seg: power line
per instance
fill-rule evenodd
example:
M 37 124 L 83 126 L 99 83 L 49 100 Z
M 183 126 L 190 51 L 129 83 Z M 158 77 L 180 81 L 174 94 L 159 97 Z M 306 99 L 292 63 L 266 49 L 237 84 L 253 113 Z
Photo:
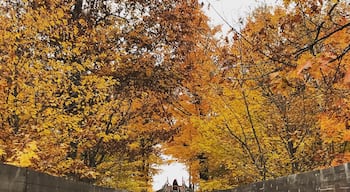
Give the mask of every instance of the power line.
M 206 1 L 208 4 L 214 11 L 219 17 L 227 26 L 231 28 L 231 30 L 235 32 L 236 33 L 241 36 L 241 35 L 238 30 L 237 30 L 233 27 L 234 26 L 230 24 L 219 12 L 215 7 L 214 5 L 213 7 L 213 3 L 212 5 L 209 0 L 206 0 Z
M 235 33 L 251 46 L 254 46 L 254 44 L 250 41 L 241 33 L 230 24 L 219 12 L 209 1 L 210 0 L 206 0 L 206 1 L 208 4 L 214 11 L 225 24 L 230 27 L 233 32 Z M 281 63 L 287 66 L 291 66 L 295 67 L 293 65 L 284 61 L 282 61 L 272 56 L 271 56 L 259 49 L 260 50 L 257 50 L 258 53 L 266 57 L 267 58 L 272 61 Z

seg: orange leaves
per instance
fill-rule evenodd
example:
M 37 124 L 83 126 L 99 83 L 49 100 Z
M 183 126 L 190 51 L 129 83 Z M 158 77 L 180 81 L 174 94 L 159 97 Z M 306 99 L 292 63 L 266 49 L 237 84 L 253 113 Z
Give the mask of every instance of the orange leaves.
M 299 75 L 303 72 L 309 70 L 312 66 L 312 64 L 313 66 L 312 61 L 308 60 L 310 61 L 306 61 L 306 63 L 298 66 L 297 73 Z
M 142 187 L 149 185 L 150 165 L 156 162 L 157 144 L 169 141 L 166 151 L 192 166 L 190 172 L 198 177 L 198 171 L 203 171 L 203 156 L 207 157 L 210 165 L 210 181 L 206 187 L 228 186 L 291 172 L 311 169 L 325 162 L 311 162 L 319 151 L 326 151 L 319 146 L 350 141 L 350 134 L 341 120 L 348 114 L 348 89 L 336 85 L 342 77 L 345 84 L 350 84 L 349 59 L 346 52 L 349 36 L 346 30 L 336 31 L 340 25 L 334 22 L 348 23 L 341 16 L 332 18 L 318 15 L 325 1 L 283 1 L 287 6 L 294 2 L 297 7 L 279 8 L 275 10 L 265 7 L 256 10 L 239 36 L 234 36 L 235 42 L 224 49 L 212 38 L 213 33 L 206 24 L 207 19 L 200 10 L 197 1 L 170 1 L 126 1 L 111 8 L 103 1 L 86 1 L 80 6 L 76 0 L 74 5 L 62 5 L 57 1 L 49 1 L 50 8 L 32 7 L 29 1 L 19 18 L 15 10 L 7 17 L 0 17 L 0 46 L 1 50 L 0 83 L 0 109 L 4 132 L 1 132 L 0 157 L 6 161 L 36 168 L 60 175 L 73 175 L 77 178 L 88 178 L 99 183 L 116 187 L 125 186 L 131 191 L 141 191 Z M 29 136 L 28 140 L 19 145 L 11 141 L 20 142 L 23 135 Z M 327 111 L 337 109 L 337 117 Z M 231 180 L 232 175 L 243 180 Z M 343 10 L 337 9 L 333 14 L 337 14 Z M 303 82 L 300 76 L 306 77 Z M 335 96 L 328 93 L 340 94 Z
M 240 167 L 243 163 L 258 170 L 260 161 L 254 161 L 254 165 L 250 166 L 248 158 L 260 157 L 261 163 L 268 171 L 276 175 L 312 169 L 328 163 L 326 159 L 340 152 L 342 144 L 350 139 L 350 135 L 345 125 L 344 120 L 349 112 L 348 97 L 349 93 L 348 86 L 341 85 L 350 83 L 348 47 L 349 38 L 347 22 L 342 15 L 348 13 L 349 6 L 344 4 L 333 5 L 336 1 L 317 1 L 311 0 L 293 1 L 285 0 L 285 8 L 269 9 L 265 7 L 259 8 L 253 12 L 247 23 L 241 31 L 240 38 L 234 37 L 236 41 L 232 45 L 229 54 L 222 54 L 217 63 L 226 67 L 223 73 L 215 76 L 221 80 L 211 81 L 211 88 L 205 95 L 210 104 L 209 114 L 205 117 L 197 118 L 193 121 L 200 134 L 198 142 L 200 149 L 208 153 L 211 159 L 215 159 L 219 156 L 232 167 Z M 225 83 L 219 84 L 225 89 L 215 88 L 220 81 Z M 220 179 L 213 176 L 213 184 Z M 230 54 L 234 55 L 234 60 L 229 58 Z M 239 170 L 232 170 L 232 172 L 239 174 Z M 235 154 L 227 154 L 234 150 Z M 221 143 L 218 147 L 215 142 Z M 239 153 L 242 148 L 246 150 Z M 228 61 L 228 65 L 222 61 Z
M 297 69 L 297 75 L 300 75 L 305 73 L 306 72 L 310 74 L 315 78 L 317 79 L 321 79 L 324 75 L 328 74 L 333 73 L 337 70 L 336 62 L 332 62 L 336 59 L 336 56 L 332 53 L 327 52 L 322 54 L 318 56 L 314 57 L 309 54 L 306 54 L 299 58 L 297 62 L 299 63 Z
M 350 162 L 350 152 L 344 152 L 346 153 L 338 154 L 337 154 L 331 163 L 331 166 L 335 166 Z
M 32 167 L 57 175 L 71 175 L 77 178 L 86 178 L 116 187 L 125 185 L 132 191 L 136 191 L 149 184 L 149 165 L 153 163 L 154 145 L 169 140 L 181 125 L 185 125 L 190 120 L 182 120 L 184 114 L 176 114 L 173 103 L 180 103 L 182 108 L 194 114 L 198 114 L 198 108 L 205 115 L 209 110 L 209 105 L 193 94 L 203 90 L 200 85 L 210 79 L 209 74 L 215 67 L 210 63 L 211 55 L 207 52 L 213 44 L 208 36 L 212 33 L 206 23 L 207 19 L 200 10 L 196 1 L 172 1 L 148 3 L 150 1 L 127 1 L 115 7 L 111 7 L 104 1 L 91 1 L 81 4 L 77 1 L 63 3 L 55 0 L 49 0 L 44 2 L 28 2 L 20 7 L 1 5 L 4 11 L 9 10 L 5 17 L 0 17 L 0 47 L 1 51 L 0 82 L 0 111 L 3 128 L 1 134 L 0 152 L 1 160 Z M 176 89 L 186 89 L 190 98 L 180 98 Z M 106 168 L 113 170 L 108 176 L 108 182 L 101 176 Z M 19 145 L 24 134 L 29 140 Z M 194 103 L 203 105 L 196 108 Z M 142 173 L 143 178 L 136 177 Z
M 283 2 L 285 6 L 289 6 L 289 4 L 293 1 L 289 0 L 283 0 Z
M 344 79 L 344 83 L 348 85 L 350 84 L 350 69 L 348 69 L 345 74 Z
M 345 130 L 347 131 L 344 131 L 343 141 L 348 142 L 350 141 L 350 131 L 349 130 Z
M 346 138 L 349 136 L 348 135 L 347 131 L 345 135 L 344 136 L 345 130 L 345 123 L 340 121 L 339 120 L 335 118 L 331 118 L 325 115 L 321 115 L 320 118 L 320 126 L 322 133 L 322 137 L 324 138 L 324 142 L 326 143 L 337 142 L 342 142 L 344 138 Z

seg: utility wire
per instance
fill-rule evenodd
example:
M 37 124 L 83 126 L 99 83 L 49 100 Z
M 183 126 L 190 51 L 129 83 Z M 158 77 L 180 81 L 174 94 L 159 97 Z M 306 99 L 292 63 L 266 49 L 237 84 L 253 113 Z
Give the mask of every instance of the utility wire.
M 233 31 L 239 35 L 244 38 L 242 34 L 237 30 L 233 27 L 234 26 L 230 24 L 227 20 L 227 19 L 224 18 L 215 7 L 211 4 L 209 0 L 206 0 L 206 1 L 208 4 L 214 11 L 219 17 L 227 26 L 231 28 L 232 32 Z
M 210 2 L 211 1 L 207 0 L 206 1 L 208 4 L 220 18 L 226 25 L 230 27 L 233 32 L 235 33 L 251 46 L 255 47 L 253 46 L 256 46 L 250 41 L 241 33 L 230 24 L 219 12 Z M 259 49 L 257 52 L 266 57 L 270 60 L 274 62 L 277 62 L 290 67 L 294 67 L 296 66 L 290 63 L 285 62 L 287 61 L 282 61 L 277 58 L 275 58 L 272 56 L 270 56 Z

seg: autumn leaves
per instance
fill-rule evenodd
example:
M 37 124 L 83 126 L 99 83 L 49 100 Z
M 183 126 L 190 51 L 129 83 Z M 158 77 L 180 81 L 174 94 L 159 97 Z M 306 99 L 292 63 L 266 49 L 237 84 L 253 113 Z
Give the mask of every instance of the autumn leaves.
M 1 5 L 0 22 L 1 53 L 0 80 L 1 109 L 0 154 L 2 162 L 33 168 L 40 171 L 106 186 L 139 191 L 150 189 L 152 175 L 157 171 L 152 168 L 154 164 L 160 163 L 160 152 L 156 145 L 167 141 L 179 131 L 180 116 L 176 116 L 175 107 L 179 94 L 179 90 L 184 90 L 183 85 L 190 82 L 195 73 L 195 64 L 186 62 L 189 50 L 195 50 L 197 39 L 209 32 L 205 19 L 196 1 L 118 1 L 114 2 L 104 1 L 46 1 L 21 1 L 17 3 L 6 1 Z
M 168 149 L 169 153 L 174 154 L 189 165 L 195 181 L 200 183 L 201 189 L 206 190 L 221 188 L 229 188 L 233 186 L 294 173 L 311 170 L 348 161 L 348 96 L 349 22 L 347 15 L 350 7 L 346 1 L 284 1 L 283 6 L 257 8 L 250 16 L 241 31 L 234 31 L 232 45 L 226 45 L 213 52 L 212 61 L 218 68 L 212 69 L 206 64 L 212 76 L 201 84 L 201 103 L 196 105 L 198 110 L 203 102 L 210 105 L 204 114 L 197 110 L 197 114 L 192 116 L 190 122 L 173 143 Z M 192 150 L 194 153 L 189 153 L 175 152 L 176 147 L 181 151 Z M 204 155 L 206 159 L 199 158 Z
M 218 43 L 214 36 L 215 31 L 210 29 L 197 1 L 133 1 L 121 0 L 110 4 L 106 1 L 73 1 L 59 2 L 48 0 L 32 2 L 25 1 L 14 4 L 8 0 L 1 5 L 0 24 L 0 99 L 0 157 L 2 162 L 29 167 L 52 174 L 69 177 L 101 185 L 139 191 L 150 189 L 151 177 L 156 171 L 152 166 L 161 162 L 158 144 L 162 144 L 164 152 L 173 155 L 188 166 L 192 181 L 200 184 L 201 189 L 227 188 L 237 185 L 317 168 L 347 161 L 349 133 L 348 127 L 349 39 L 349 4 L 341 1 L 285 1 L 284 7 L 262 7 L 255 10 L 229 44 Z

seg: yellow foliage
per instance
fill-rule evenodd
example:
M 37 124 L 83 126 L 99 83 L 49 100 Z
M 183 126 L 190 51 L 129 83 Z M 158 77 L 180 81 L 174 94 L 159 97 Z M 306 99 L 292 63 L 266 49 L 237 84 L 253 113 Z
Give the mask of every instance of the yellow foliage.
M 165 153 L 171 154 L 186 164 L 195 182 L 200 183 L 202 190 L 233 187 L 240 184 L 315 168 L 328 162 L 327 158 L 336 157 L 333 164 L 349 160 L 347 152 L 341 155 L 340 146 L 346 141 L 350 141 L 350 135 L 347 124 L 349 111 L 349 49 L 348 18 L 344 16 L 350 9 L 345 2 L 333 7 L 339 1 L 283 0 L 285 6 L 274 9 L 264 6 L 256 9 L 247 20 L 239 34 L 235 34 L 234 43 L 223 45 L 216 42 L 197 1 L 173 1 L 151 4 L 145 0 L 136 5 L 133 1 L 125 1 L 115 15 L 104 1 L 96 1 L 92 7 L 87 0 L 82 7 L 77 7 L 79 1 L 64 2 L 48 0 L 43 2 L 27 1 L 18 7 L 1 4 L 0 29 L 0 112 L 2 121 L 0 157 L 6 162 L 22 166 L 29 166 L 57 175 L 68 175 L 80 179 L 88 179 L 102 185 L 127 189 L 131 191 L 142 191 L 150 188 L 150 175 L 156 172 L 149 165 L 161 162 L 157 156 L 161 151 L 153 146 L 163 143 Z M 113 16 L 118 14 L 129 15 L 123 19 Z
M 5 150 L 0 148 L 0 157 L 4 155 L 6 155 L 6 154 Z
M 338 119 L 329 117 L 325 115 L 322 115 L 320 118 L 320 125 L 322 133 L 322 137 L 324 138 L 324 142 L 327 143 L 336 142 L 340 142 L 345 138 L 343 137 L 347 137 L 347 133 L 346 135 L 344 135 L 345 129 L 345 124 Z
M 37 154 L 38 150 L 36 141 L 32 141 L 32 142 L 27 143 L 24 148 L 23 151 L 18 151 L 16 152 L 16 156 L 11 158 L 15 158 L 11 164 L 22 167 L 28 167 L 32 165 L 33 164 L 33 160 L 38 160 L 39 158 Z
M 134 142 L 128 145 L 131 150 L 135 150 L 139 148 L 139 143 L 138 142 Z
M 350 141 L 350 131 L 349 130 L 345 130 L 344 132 L 343 141 L 348 142 Z
M 150 166 L 157 158 L 151 156 L 158 153 L 154 146 L 169 139 L 176 133 L 173 121 L 183 117 L 175 112 L 172 103 L 180 100 L 175 93 L 196 77 L 197 73 L 207 69 L 195 59 L 205 51 L 200 48 L 206 40 L 203 35 L 211 33 L 209 27 L 204 21 L 205 17 L 195 2 L 174 1 L 155 5 L 145 1 L 136 6 L 133 1 L 125 1 L 123 12 L 129 16 L 125 20 L 110 13 L 112 10 L 117 12 L 122 10 L 111 9 L 104 1 L 99 1 L 93 6 L 88 1 L 79 6 L 79 1 L 65 2 L 49 0 L 47 1 L 26 1 L 17 5 L 1 4 L 0 33 L 0 61 L 0 108 L 2 130 L 0 134 L 4 141 L 0 150 L 1 160 L 21 166 L 29 166 L 38 170 L 61 176 L 68 175 L 77 179 L 87 179 L 115 187 L 127 188 L 131 191 L 141 191 L 150 187 Z M 154 36 L 162 25 L 166 24 L 164 36 Z M 170 20 L 162 14 L 178 16 Z M 202 45 L 196 45 L 194 39 L 204 41 Z M 185 102 L 191 108 L 192 97 Z M 187 10 L 179 14 L 179 6 Z M 170 35 L 175 42 L 168 43 Z M 178 26 L 180 30 L 173 30 L 172 26 Z M 114 170 L 104 175 L 106 169 Z M 95 7 L 88 10 L 85 7 Z M 208 54 L 207 61 L 211 58 Z

